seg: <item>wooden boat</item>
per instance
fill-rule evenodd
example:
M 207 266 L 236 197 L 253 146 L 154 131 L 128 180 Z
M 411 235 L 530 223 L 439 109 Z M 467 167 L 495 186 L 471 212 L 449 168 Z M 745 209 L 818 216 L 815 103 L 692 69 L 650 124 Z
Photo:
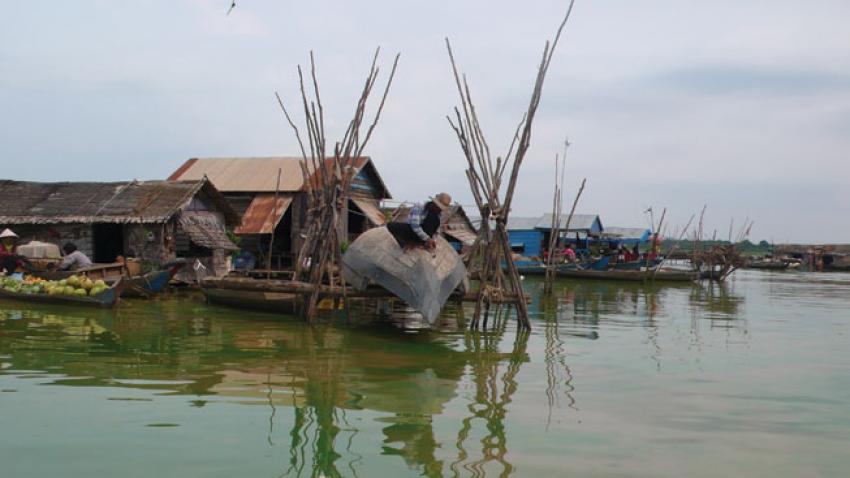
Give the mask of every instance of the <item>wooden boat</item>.
M 625 262 L 618 262 L 613 264 L 612 268 L 616 270 L 639 270 L 643 269 L 647 267 L 656 267 L 661 264 L 662 260 L 663 259 L 657 258 L 647 263 L 647 261 L 641 260 Z
M 238 308 L 246 308 L 271 312 L 294 313 L 297 295 L 292 293 L 238 289 L 229 288 L 207 287 L 201 286 L 201 289 L 207 301 L 212 304 Z
M 374 284 L 387 290 L 421 313 L 428 323 L 433 325 L 450 295 L 467 280 L 467 271 L 459 256 L 449 243 L 439 235 L 436 238 L 436 247 L 433 252 L 418 248 L 408 251 L 403 250 L 385 226 L 370 230 L 360 235 L 348 248 L 342 258 L 344 279 L 356 289 L 362 291 Z
M 528 276 L 533 275 L 545 275 L 546 269 L 546 264 L 540 261 L 513 261 L 516 266 L 519 274 Z
M 651 282 L 689 282 L 698 279 L 698 273 L 691 271 L 667 269 L 660 269 L 656 271 L 622 270 L 608 270 L 572 269 L 559 269 L 556 274 L 560 277 L 566 277 L 580 279 Z
M 172 278 L 185 266 L 185 262 L 176 262 L 170 264 L 164 269 L 154 271 L 144 274 L 128 276 L 127 269 L 122 263 L 102 264 L 95 264 L 89 267 L 71 271 L 37 271 L 30 274 L 49 280 L 56 280 L 65 279 L 73 275 L 84 276 L 94 279 L 115 280 L 120 277 L 124 279 L 124 289 L 122 293 L 123 297 L 141 297 L 148 298 L 165 291 Z
M 183 268 L 184 264 L 174 264 L 170 268 L 154 271 L 125 279 L 126 284 L 123 295 L 127 297 L 140 297 L 149 298 L 166 290 L 170 282 L 177 273 Z
M 90 277 L 92 280 L 101 279 L 105 280 L 109 279 L 113 280 L 117 278 L 125 275 L 125 265 L 121 263 L 110 263 L 108 264 L 92 264 L 91 266 L 74 270 L 40 270 L 29 272 L 30 275 L 48 280 L 57 280 L 66 279 L 73 275 Z
M 119 301 L 124 286 L 124 282 L 120 277 L 113 282 L 110 283 L 110 287 L 103 292 L 94 297 L 80 297 L 68 295 L 30 294 L 17 292 L 13 292 L 0 288 L 0 298 L 24 302 L 37 303 L 62 304 L 102 307 L 115 307 Z
M 789 263 L 785 261 L 781 260 L 757 260 L 747 262 L 745 268 L 752 269 L 775 270 L 784 270 L 789 267 Z

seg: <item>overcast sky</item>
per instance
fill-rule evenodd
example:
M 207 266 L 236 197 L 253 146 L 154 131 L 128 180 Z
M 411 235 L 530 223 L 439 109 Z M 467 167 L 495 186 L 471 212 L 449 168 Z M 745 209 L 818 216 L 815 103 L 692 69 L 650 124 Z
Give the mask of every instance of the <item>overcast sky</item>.
M 189 157 L 295 155 L 299 150 L 273 98 L 276 90 L 293 106 L 298 98 L 295 65 L 308 62 L 310 49 L 316 52 L 330 140 L 337 139 L 350 118 L 374 48 L 380 45 L 386 72 L 396 51 L 403 54 L 383 118 L 368 149 L 395 199 L 418 200 L 445 190 L 465 204 L 473 203 L 463 173 L 464 161 L 445 116 L 458 101 L 442 38 L 451 38 L 458 62 L 468 76 L 491 149 L 506 151 L 514 126 L 526 108 L 544 41 L 553 35 L 567 1 L 438 0 L 290 1 L 241 0 L 229 16 L 229 0 L 77 0 L 73 2 L 0 1 L 0 177 L 27 181 L 163 179 Z M 583 176 L 589 181 L 578 211 L 600 213 L 605 225 L 645 226 L 644 209 L 668 207 L 672 225 L 682 225 L 707 202 L 707 229 L 725 237 L 731 220 L 754 219 L 753 240 L 825 242 L 850 242 L 850 32 L 850 1 L 789 1 L 579 0 L 550 70 L 512 215 L 539 215 L 551 207 L 553 160 L 567 135 L 573 144 L 568 153 L 568 202 Z

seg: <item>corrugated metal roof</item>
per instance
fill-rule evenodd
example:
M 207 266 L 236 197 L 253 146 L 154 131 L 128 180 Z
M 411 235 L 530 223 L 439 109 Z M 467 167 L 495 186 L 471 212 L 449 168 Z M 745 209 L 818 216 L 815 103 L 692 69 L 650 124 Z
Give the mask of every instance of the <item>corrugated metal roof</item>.
M 644 228 L 630 228 L 609 226 L 605 228 L 603 235 L 613 237 L 628 239 L 635 239 L 646 242 L 651 234 L 651 230 Z
M 203 189 L 229 221 L 234 222 L 238 219 L 222 197 L 208 181 L 141 181 L 101 183 L 89 182 L 72 182 L 50 183 L 0 180 L 0 224 L 103 223 L 161 223 L 167 221 L 185 206 Z
M 275 193 L 264 193 L 256 195 L 243 215 L 241 224 L 233 231 L 237 234 L 270 234 L 280 221 L 293 201 L 293 194 L 289 193 L 280 194 L 275 202 Z
M 301 190 L 304 184 L 301 166 L 302 158 L 292 157 L 251 157 L 247 158 L 198 158 L 190 159 L 169 177 L 169 180 L 197 180 L 207 177 L 220 192 L 276 192 L 278 170 L 281 170 L 280 192 L 296 192 Z
M 574 214 L 570 220 L 569 231 L 587 231 L 592 229 L 595 222 L 599 220 L 599 216 L 592 214 Z M 552 223 L 553 215 L 551 214 L 544 214 L 539 220 L 535 226 L 535 228 L 547 230 L 552 228 Z M 561 215 L 561 228 L 565 228 L 567 224 L 568 214 Z
M 373 200 L 360 198 L 351 198 L 351 200 L 362 212 L 367 219 L 373 224 L 377 226 L 380 226 L 386 223 L 386 218 L 378 206 L 377 202 Z
M 183 164 L 170 176 L 168 180 L 197 180 L 206 177 L 222 192 L 275 192 L 277 185 L 277 174 L 281 171 L 279 192 L 296 192 L 304 190 L 305 185 L 301 165 L 304 160 L 300 157 L 230 157 L 226 158 L 191 158 Z M 388 191 L 369 157 L 361 157 L 354 160 L 354 166 L 358 171 L 371 164 L 378 182 L 377 186 L 383 191 L 382 197 L 390 198 Z M 331 171 L 334 163 L 332 158 L 325 158 L 324 168 L 321 167 L 311 173 L 311 183 L 317 185 L 324 170 Z
M 522 217 L 508 216 L 507 230 L 532 230 L 536 228 L 541 219 L 541 216 L 531 217 Z
M 449 224 L 443 227 L 444 234 L 453 237 L 465 245 L 473 245 L 477 238 L 477 234 L 467 228 L 457 224 Z

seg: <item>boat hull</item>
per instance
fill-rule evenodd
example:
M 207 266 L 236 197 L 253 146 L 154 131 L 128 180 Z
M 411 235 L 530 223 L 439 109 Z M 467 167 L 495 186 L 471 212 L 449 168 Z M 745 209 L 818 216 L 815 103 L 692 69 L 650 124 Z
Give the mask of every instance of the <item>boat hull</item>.
M 560 277 L 564 277 L 581 279 L 626 281 L 643 282 L 690 282 L 698 279 L 698 274 L 690 271 L 683 271 L 661 270 L 656 272 L 652 272 L 633 270 L 607 270 L 603 271 L 591 270 L 577 270 L 559 269 L 556 274 Z
M 290 313 L 294 313 L 297 294 L 289 293 L 250 290 L 230 289 L 202 287 L 201 289 L 207 301 L 212 304 L 220 305 L 237 308 L 247 308 L 271 312 Z
M 110 308 L 118 304 L 125 283 L 119 278 L 105 291 L 95 297 L 81 297 L 62 295 L 36 294 L 28 294 L 8 291 L 4 289 L 0 289 L 0 299 L 7 299 L 21 302 L 53 304 L 76 305 L 82 306 Z
M 385 226 L 369 230 L 362 234 L 349 246 L 342 259 L 345 281 L 358 290 L 366 290 L 370 284 L 375 284 L 387 290 L 421 313 L 428 322 L 433 325 L 447 299 L 466 280 L 467 272 L 460 257 L 447 241 L 438 235 L 436 239 L 436 249 L 432 252 L 419 248 L 408 251 L 403 250 Z

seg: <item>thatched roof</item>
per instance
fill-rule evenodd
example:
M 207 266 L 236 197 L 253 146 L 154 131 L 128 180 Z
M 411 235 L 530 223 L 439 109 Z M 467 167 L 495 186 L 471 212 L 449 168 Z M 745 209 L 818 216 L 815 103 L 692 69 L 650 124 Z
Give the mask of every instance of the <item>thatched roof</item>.
M 221 195 L 207 179 L 190 181 L 141 181 L 119 182 L 66 182 L 52 183 L 0 180 L 0 224 L 10 225 L 17 224 L 106 223 L 165 223 L 177 213 L 188 206 L 198 193 L 203 191 L 205 197 L 212 201 L 218 212 L 223 213 L 228 224 L 238 224 L 238 217 Z

